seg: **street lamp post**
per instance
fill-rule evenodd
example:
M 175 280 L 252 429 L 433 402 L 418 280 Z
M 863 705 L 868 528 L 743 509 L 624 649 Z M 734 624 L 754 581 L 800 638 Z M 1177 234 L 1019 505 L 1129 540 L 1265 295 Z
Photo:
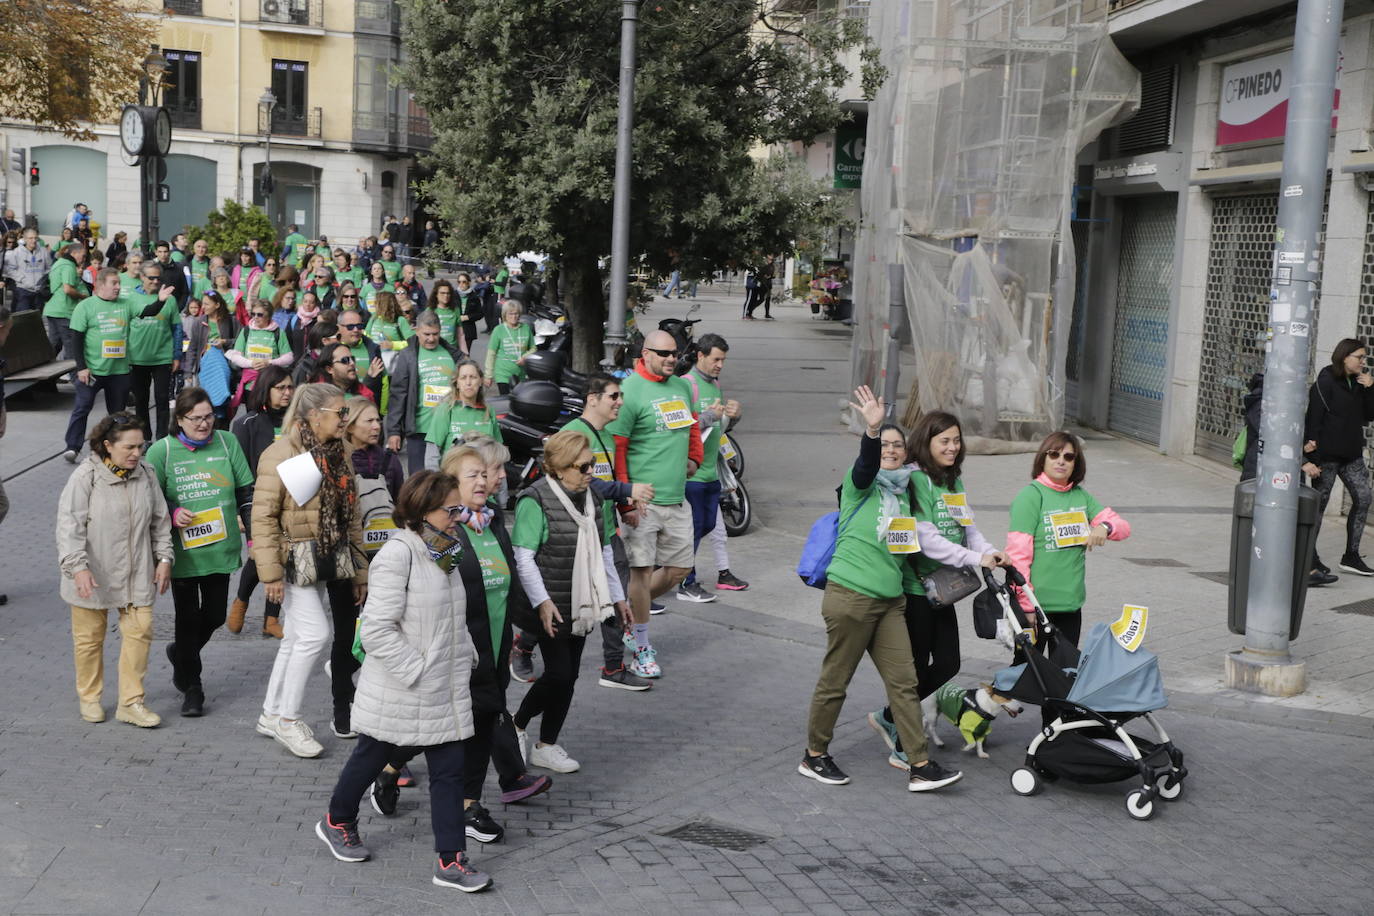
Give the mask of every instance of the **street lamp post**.
M 270 148 L 272 131 L 272 116 L 277 100 L 269 86 L 260 97 L 258 101 L 260 117 L 264 125 L 265 135 L 265 158 L 260 180 L 260 189 L 264 200 L 264 204 L 270 215 L 271 206 L 270 199 L 275 187 L 275 183 L 271 172 Z
M 158 198 L 158 184 L 161 180 L 162 158 L 155 155 L 144 155 L 141 162 L 141 227 L 144 243 L 145 256 L 151 258 L 154 251 L 159 228 L 157 208 Z M 139 104 L 156 108 L 160 106 L 162 85 L 166 72 L 167 62 L 158 45 L 153 45 L 143 63 L 144 77 L 140 82 Z
M 613 368 L 616 351 L 626 343 L 626 310 L 628 297 L 630 200 L 632 169 L 632 145 L 637 16 L 640 0 L 623 0 L 622 8 L 617 140 L 614 179 L 610 296 L 603 365 L 608 370 Z

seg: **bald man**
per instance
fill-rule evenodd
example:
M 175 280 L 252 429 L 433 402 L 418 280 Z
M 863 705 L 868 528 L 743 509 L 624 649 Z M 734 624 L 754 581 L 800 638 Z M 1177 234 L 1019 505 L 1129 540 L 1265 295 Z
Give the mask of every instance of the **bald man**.
M 635 370 L 622 384 L 623 401 L 619 417 L 605 428 L 615 437 L 615 474 L 623 483 L 650 483 L 655 491 L 651 500 L 624 514 L 623 535 L 631 569 L 629 592 L 635 621 L 631 628 L 635 658 L 629 667 L 632 674 L 647 678 L 661 677 L 661 669 L 648 635 L 650 600 L 678 586 L 693 564 L 693 526 L 691 510 L 685 501 L 686 479 L 696 473 L 704 457 L 690 384 L 673 374 L 678 360 L 677 343 L 671 334 L 658 329 L 646 336 Z

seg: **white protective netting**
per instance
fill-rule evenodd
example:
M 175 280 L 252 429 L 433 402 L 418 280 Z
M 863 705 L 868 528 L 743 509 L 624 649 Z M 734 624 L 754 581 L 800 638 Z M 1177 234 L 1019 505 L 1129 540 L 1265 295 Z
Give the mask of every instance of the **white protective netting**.
M 959 415 L 966 435 L 1023 441 L 1037 439 L 1063 423 L 1063 369 L 1072 312 L 1074 258 L 1071 243 L 1060 253 L 1058 239 L 1066 236 L 1077 153 L 1107 126 L 1132 114 L 1139 102 L 1139 76 L 1107 37 L 1106 4 L 1095 0 L 887 0 L 871 5 L 870 33 L 890 74 L 869 109 L 861 202 L 863 215 L 855 254 L 853 383 L 879 387 L 885 362 L 889 264 L 902 264 L 915 356 L 916 392 L 921 412 L 940 408 Z M 902 396 L 912 389 L 909 375 L 901 380 Z

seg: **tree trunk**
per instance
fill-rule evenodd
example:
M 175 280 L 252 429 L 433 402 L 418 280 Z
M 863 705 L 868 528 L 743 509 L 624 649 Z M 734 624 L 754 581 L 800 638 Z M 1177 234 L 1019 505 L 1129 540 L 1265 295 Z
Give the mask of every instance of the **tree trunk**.
M 581 373 L 596 371 L 604 354 L 603 338 L 606 309 L 596 254 L 569 255 L 559 266 L 567 307 L 573 326 L 573 339 L 574 368 Z

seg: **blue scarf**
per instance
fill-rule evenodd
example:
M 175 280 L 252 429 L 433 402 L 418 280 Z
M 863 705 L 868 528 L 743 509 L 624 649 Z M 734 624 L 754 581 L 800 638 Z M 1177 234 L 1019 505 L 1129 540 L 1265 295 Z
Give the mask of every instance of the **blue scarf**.
M 907 489 L 913 469 L 904 467 L 895 469 L 880 469 L 875 478 L 875 484 L 879 489 L 880 505 L 877 536 L 880 542 L 885 543 L 892 518 L 896 516 L 900 510 L 899 495 Z
M 203 440 L 198 440 L 192 439 L 182 431 L 176 432 L 176 438 L 191 451 L 208 447 L 214 440 L 214 433 L 212 429 L 210 436 Z

